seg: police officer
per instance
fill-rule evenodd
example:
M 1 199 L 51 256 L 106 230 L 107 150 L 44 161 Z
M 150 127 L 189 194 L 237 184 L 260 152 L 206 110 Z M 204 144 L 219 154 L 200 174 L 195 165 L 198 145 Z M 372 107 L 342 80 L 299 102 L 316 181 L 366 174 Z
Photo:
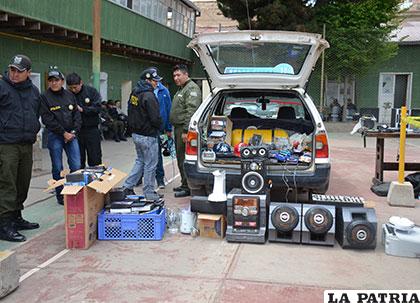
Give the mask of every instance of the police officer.
M 160 196 L 155 191 L 155 179 L 156 169 L 158 162 L 158 138 L 162 121 L 160 116 L 159 105 L 158 101 L 154 93 L 154 89 L 162 78 L 157 73 L 156 68 L 148 68 L 141 73 L 140 78 L 132 92 L 128 104 L 128 124 L 131 131 L 137 154 L 137 158 L 133 167 L 123 186 L 125 194 L 135 194 L 133 189 L 143 173 L 144 179 L 143 193 L 147 199 L 156 201 Z
M 174 188 L 175 193 L 175 197 L 183 197 L 191 195 L 184 170 L 185 152 L 185 145 L 187 141 L 187 136 L 190 120 L 192 116 L 201 103 L 201 91 L 197 84 L 194 83 L 189 77 L 187 65 L 180 64 L 173 67 L 173 77 L 175 83 L 179 88 L 174 96 L 170 116 L 170 122 L 174 127 L 174 133 L 176 150 L 177 162 L 181 177 L 181 186 Z
M 71 172 L 80 169 L 81 162 L 80 159 L 80 151 L 76 135 L 80 132 L 82 121 L 75 96 L 70 92 L 63 88 L 64 82 L 64 76 L 56 67 L 52 67 L 48 73 L 48 90 L 41 95 L 41 113 L 42 121 L 45 125 L 48 131 L 48 147 L 52 163 L 52 175 L 55 180 L 60 179 L 60 174 L 63 169 L 62 157 L 63 149 L 66 153 L 69 167 Z M 56 189 L 57 202 L 62 205 L 64 204 L 63 197 L 60 193 L 62 189 L 62 185 Z
M 82 121 L 82 126 L 79 134 L 78 135 L 78 141 L 80 149 L 81 163 L 81 168 L 84 168 L 86 164 L 86 153 L 87 155 L 87 161 L 89 166 L 95 166 L 102 163 L 101 140 L 101 136 L 99 128 L 100 118 L 99 116 L 101 108 L 101 97 L 98 91 L 92 87 L 84 84 L 79 75 L 75 73 L 70 73 L 66 77 L 67 88 L 76 96 L 77 102 L 77 110 L 81 113 Z
M 25 235 L 19 234 L 18 230 L 33 229 L 39 228 L 39 224 L 26 221 L 22 217 L 23 204 L 27 197 L 32 171 L 32 152 L 33 144 L 36 140 L 36 135 L 40 128 L 39 117 L 39 92 L 29 78 L 31 71 L 31 60 L 25 55 L 15 55 L 8 66 L 8 70 L 0 81 L 0 239 L 8 241 L 26 241 Z

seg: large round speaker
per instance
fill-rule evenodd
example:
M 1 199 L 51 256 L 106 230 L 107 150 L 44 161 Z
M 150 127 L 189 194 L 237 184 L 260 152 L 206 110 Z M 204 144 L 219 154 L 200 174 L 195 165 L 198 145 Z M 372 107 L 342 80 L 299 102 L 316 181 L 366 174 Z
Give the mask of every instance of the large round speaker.
M 361 248 L 368 247 L 375 240 L 376 234 L 374 226 L 370 222 L 357 220 L 349 223 L 345 231 L 347 239 L 350 245 L 356 248 Z
M 333 224 L 333 216 L 330 211 L 323 207 L 317 206 L 311 208 L 306 212 L 304 220 L 305 225 L 312 233 L 319 234 L 323 234 L 329 231 Z
M 262 175 L 257 172 L 253 171 L 248 171 L 250 172 L 245 173 L 242 178 L 242 188 L 247 192 L 253 194 L 255 194 L 259 192 L 263 189 L 264 185 L 264 179 Z
M 277 206 L 279 207 L 275 208 L 271 215 L 271 221 L 273 225 L 278 231 L 283 232 L 289 232 L 291 231 L 298 225 L 299 221 L 299 215 L 298 211 L 294 208 L 289 206 Z

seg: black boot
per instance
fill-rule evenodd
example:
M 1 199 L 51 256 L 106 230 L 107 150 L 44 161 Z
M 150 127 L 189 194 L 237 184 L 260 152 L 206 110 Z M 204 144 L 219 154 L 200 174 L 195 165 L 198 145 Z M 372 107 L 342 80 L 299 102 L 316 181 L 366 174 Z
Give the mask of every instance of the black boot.
M 189 189 L 183 188 L 185 189 L 180 190 L 182 191 L 177 191 L 174 193 L 174 197 L 177 198 L 182 197 L 186 197 L 191 195 L 191 193 Z
M 16 214 L 16 215 L 13 221 L 14 224 L 16 229 L 19 230 L 30 230 L 39 228 L 39 224 L 37 223 L 33 223 L 26 220 L 22 217 L 21 211 L 17 211 Z
M 5 218 L 1 218 L 0 229 L 0 239 L 3 240 L 15 242 L 21 242 L 26 241 L 26 237 L 18 232 L 12 220 L 13 219 Z

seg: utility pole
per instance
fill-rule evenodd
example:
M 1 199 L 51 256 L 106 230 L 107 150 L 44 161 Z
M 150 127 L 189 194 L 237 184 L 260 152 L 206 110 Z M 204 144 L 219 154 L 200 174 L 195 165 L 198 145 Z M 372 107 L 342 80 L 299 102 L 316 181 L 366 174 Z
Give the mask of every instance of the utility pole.
M 320 93 L 320 112 L 323 116 L 324 94 L 324 60 L 325 62 L 324 58 L 325 50 L 322 52 L 321 63 L 321 74 Z M 326 31 L 326 26 L 327 25 L 323 24 L 323 33 L 322 38 L 325 39 Z
M 93 82 L 93 86 L 100 92 L 100 72 L 101 50 L 101 0 L 93 0 L 93 10 L 92 14 L 93 18 L 93 28 L 92 51 L 92 62 Z

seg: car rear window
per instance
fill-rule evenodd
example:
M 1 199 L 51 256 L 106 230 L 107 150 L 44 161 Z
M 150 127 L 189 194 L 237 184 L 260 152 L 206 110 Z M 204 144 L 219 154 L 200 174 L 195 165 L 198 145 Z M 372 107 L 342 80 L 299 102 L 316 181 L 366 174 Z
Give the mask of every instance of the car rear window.
M 249 42 L 230 42 L 207 45 L 209 52 L 213 59 L 218 69 L 219 73 L 224 74 L 251 73 L 265 73 L 286 74 L 295 75 L 299 74 L 310 49 L 311 45 L 307 45 L 287 43 L 277 43 L 273 42 L 267 43 L 258 43 L 251 41 Z

